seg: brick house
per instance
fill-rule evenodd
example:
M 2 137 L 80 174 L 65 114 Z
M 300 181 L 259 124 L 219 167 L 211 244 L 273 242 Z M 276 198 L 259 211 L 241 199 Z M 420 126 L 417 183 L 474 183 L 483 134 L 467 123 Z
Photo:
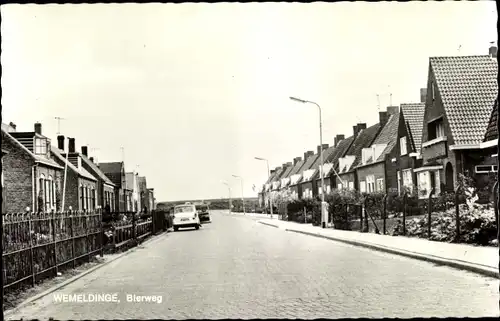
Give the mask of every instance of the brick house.
M 407 128 L 397 106 L 389 106 L 386 112 L 379 112 L 379 122 L 381 129 L 372 144 L 362 149 L 361 160 L 356 167 L 357 184 L 361 193 L 384 193 L 397 191 L 397 181 L 396 176 L 398 165 L 398 158 L 401 163 L 401 157 L 408 156 L 409 142 L 408 138 Z
M 139 196 L 142 209 L 141 207 L 142 212 L 148 213 L 150 211 L 154 209 L 154 190 L 147 187 L 147 182 L 146 177 L 140 177 L 139 175 L 138 180 Z
M 124 174 L 127 176 L 125 177 L 126 181 L 126 187 L 127 189 L 132 191 L 132 210 L 135 212 L 141 211 L 142 207 L 141 202 L 141 200 L 139 196 L 140 192 L 139 190 L 138 173 L 134 172 L 129 172 Z
M 302 168 L 305 163 L 305 159 L 303 161 L 301 157 L 295 157 L 292 164 L 292 168 L 290 171 L 289 175 L 290 181 L 288 184 L 287 188 L 290 190 L 291 194 L 294 199 L 298 199 L 301 194 L 301 190 L 299 194 L 299 183 L 302 177 Z
M 419 168 L 417 178 L 420 197 L 426 197 L 433 187 L 437 196 L 442 190 L 453 191 L 460 173 L 473 178 L 480 189 L 486 187 L 489 180 L 482 171 L 482 166 L 486 166 L 493 162 L 491 155 L 492 151 L 490 145 L 483 143 L 484 138 L 495 100 L 498 94 L 497 78 L 498 74 L 498 64 L 496 56 L 496 48 L 492 47 L 488 56 L 430 57 L 429 62 L 427 90 L 422 137 L 422 150 L 423 166 Z
M 50 152 L 51 146 L 50 139 L 42 135 L 42 125 L 36 122 L 33 132 L 19 132 L 15 131 L 15 125 L 11 126 L 2 124 L 1 134 L 2 152 L 2 168 L 3 180 L 6 187 L 3 191 L 3 197 L 2 206 L 4 212 L 22 212 L 29 208 L 32 212 L 59 210 L 59 196 L 62 188 L 61 181 L 63 172 L 63 168 L 50 158 Z
M 114 194 L 115 210 L 119 212 L 124 212 L 129 211 L 130 200 L 127 198 L 131 198 L 131 191 L 126 190 L 125 175 L 125 170 L 123 162 L 107 162 L 103 163 L 98 163 L 99 168 L 111 181 L 115 186 Z
M 355 190 L 359 190 L 356 167 L 361 163 L 362 153 L 363 148 L 366 148 L 372 145 L 382 126 L 378 123 L 367 128 L 366 127 L 366 123 L 359 123 L 353 127 L 353 136 L 355 137 L 353 142 L 343 157 L 339 158 L 339 169 L 338 174 L 341 180 L 342 189 Z
M 406 152 L 400 149 L 400 155 L 395 164 L 397 173 L 397 191 L 398 195 L 402 195 L 405 189 L 406 190 L 411 193 L 416 192 L 417 180 L 415 171 L 422 166 L 421 147 L 421 142 L 425 104 L 425 93 L 421 97 L 421 103 L 411 103 L 401 104 L 401 113 L 402 119 L 405 123 L 406 127 L 408 146 Z M 399 144 L 404 134 L 401 131 L 403 124 L 400 124 L 400 130 L 398 134 Z
M 88 146 L 82 146 L 81 149 L 81 155 L 80 153 L 82 167 L 97 179 L 97 183 L 96 187 L 97 193 L 97 204 L 98 208 L 105 209 L 109 208 L 109 212 L 114 212 L 116 207 L 115 202 L 114 193 L 115 195 L 115 184 L 100 170 L 98 166 L 94 161 L 93 157 L 88 157 Z
M 2 214 L 5 213 L 6 207 L 6 196 L 5 192 L 6 190 L 6 186 L 4 185 L 4 181 L 3 160 L 4 156 L 8 154 L 8 151 L 2 148 L 2 160 L 1 158 L 2 166 L 1 180 L 2 186 Z
M 325 170 L 329 165 L 325 162 L 333 151 L 333 145 L 331 148 L 328 144 L 324 144 L 321 148 L 318 144 L 316 154 L 316 158 L 311 166 L 309 170 L 311 174 L 307 176 L 309 177 L 304 176 L 302 181 L 302 185 L 306 190 L 311 188 L 313 197 L 320 195 L 322 189 L 321 186 L 320 172 L 321 162 L 320 152 L 322 148 L 323 153 L 323 163 L 325 163 Z
M 479 185 L 493 187 L 492 185 L 497 181 L 498 163 L 498 137 L 499 139 L 498 130 L 498 99 L 496 99 L 494 105 L 483 141 L 481 145 L 487 156 L 486 156 L 482 165 L 477 165 L 475 169 L 476 175 L 476 179 L 482 181 Z
M 287 190 L 290 183 L 290 174 L 293 168 L 293 163 L 291 162 L 287 162 L 282 165 L 283 169 L 284 167 L 285 169 L 280 179 L 280 190 Z
M 330 185 L 330 191 L 333 189 L 341 189 L 342 183 L 338 180 L 339 166 L 339 162 L 340 158 L 344 157 L 354 141 L 355 137 L 353 135 L 345 139 L 345 135 L 336 135 L 334 143 L 334 149 L 326 161 L 329 165 L 325 165 L 325 184 L 328 184 Z M 319 184 L 321 184 L 319 178 L 318 180 Z M 329 186 L 327 185 L 327 190 Z
M 312 151 L 309 151 L 304 154 L 305 163 L 301 169 L 301 180 L 297 183 L 299 192 L 299 198 L 302 199 L 311 198 L 314 196 L 313 191 L 313 186 L 312 181 L 313 176 L 317 171 L 311 167 L 315 162 L 318 157 L 319 156 Z
M 65 136 L 60 135 L 57 137 L 58 143 L 58 147 L 51 146 L 51 154 L 55 162 L 56 162 L 62 167 L 66 167 L 66 158 L 67 160 L 66 183 L 64 199 L 64 210 L 69 209 L 82 211 L 85 210 L 93 210 L 97 209 L 98 202 L 97 185 L 97 179 L 82 166 L 82 159 L 80 153 L 76 152 L 75 147 L 75 138 L 69 138 L 67 156 L 64 147 Z M 64 174 L 63 172 L 62 182 L 62 186 L 64 186 Z

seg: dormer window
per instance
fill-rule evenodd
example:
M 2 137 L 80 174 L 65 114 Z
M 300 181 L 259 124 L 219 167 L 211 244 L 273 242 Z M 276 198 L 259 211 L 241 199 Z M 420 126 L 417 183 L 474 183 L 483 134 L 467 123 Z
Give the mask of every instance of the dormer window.
M 406 135 L 405 137 L 401 137 L 400 140 L 400 148 L 401 156 L 403 156 L 407 154 L 407 144 Z
M 34 150 L 35 154 L 40 155 L 46 155 L 50 150 L 50 143 L 48 139 L 47 138 L 43 138 L 35 137 L 35 146 Z

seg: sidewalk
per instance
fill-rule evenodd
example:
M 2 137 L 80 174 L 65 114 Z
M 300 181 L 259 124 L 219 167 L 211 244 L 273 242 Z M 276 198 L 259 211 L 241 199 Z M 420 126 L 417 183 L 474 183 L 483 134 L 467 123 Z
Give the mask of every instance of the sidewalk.
M 230 215 L 236 216 L 247 217 L 253 217 L 257 218 L 273 220 L 277 220 L 278 219 L 278 215 L 277 214 L 273 214 L 273 217 L 271 218 L 270 214 L 252 213 L 246 213 L 244 214 L 240 212 L 231 212 Z M 227 213 L 229 216 L 229 212 Z
M 355 231 L 347 231 L 337 230 L 330 228 L 325 229 L 307 224 L 301 224 L 293 222 L 265 219 L 261 219 L 259 223 L 276 227 L 287 231 L 325 238 L 371 249 L 404 256 L 465 270 L 492 277 L 499 278 L 499 251 L 498 247 L 487 247 L 431 241 L 425 239 L 413 238 L 401 236 L 380 235 L 372 233 L 363 233 Z

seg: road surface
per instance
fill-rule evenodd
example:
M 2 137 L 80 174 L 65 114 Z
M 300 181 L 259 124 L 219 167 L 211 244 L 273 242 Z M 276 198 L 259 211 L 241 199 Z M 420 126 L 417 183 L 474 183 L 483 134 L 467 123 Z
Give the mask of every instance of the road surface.
M 46 319 L 50 317 L 57 319 L 158 319 L 283 318 L 412 317 L 465 317 L 498 316 L 498 280 L 402 257 L 386 254 L 310 236 L 291 233 L 257 223 L 257 218 L 233 217 L 221 212 L 212 213 L 213 223 L 204 225 L 200 230 L 187 230 L 163 235 L 133 252 L 107 265 L 10 316 L 9 319 L 30 318 Z M 117 294 L 120 302 L 74 303 L 54 301 L 62 295 L 81 294 Z M 161 296 L 161 303 L 147 302 L 127 302 L 126 295 Z

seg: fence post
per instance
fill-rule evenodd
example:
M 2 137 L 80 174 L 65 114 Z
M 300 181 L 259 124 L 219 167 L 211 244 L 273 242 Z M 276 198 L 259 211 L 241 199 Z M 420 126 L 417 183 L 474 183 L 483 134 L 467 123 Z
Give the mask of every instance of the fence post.
M 74 225 L 74 218 L 72 210 L 68 210 L 70 211 L 66 213 L 69 213 L 71 225 L 71 236 L 72 248 L 73 270 L 76 266 L 76 261 L 75 244 Z
M 135 213 L 132 213 L 132 232 L 133 236 L 134 244 L 137 244 L 137 234 L 136 227 L 137 229 L 136 222 L 136 218 Z
M 97 214 L 98 214 L 99 223 L 100 235 L 100 256 L 102 259 L 104 252 L 104 230 L 102 222 L 102 211 L 99 207 Z
M 432 188 L 429 194 L 428 199 L 428 237 L 429 241 L 431 237 L 431 223 L 432 205 L 432 196 L 434 192 L 434 188 Z
M 57 242 L 56 235 L 57 237 L 56 228 L 57 225 L 55 221 L 56 218 L 54 210 L 53 212 L 52 210 L 51 217 L 52 234 L 54 245 L 53 244 L 54 251 L 55 276 L 59 275 L 58 274 L 58 270 L 57 253 Z
M 459 242 L 460 238 L 460 217 L 459 200 L 459 196 L 460 186 L 458 186 L 455 191 L 455 202 L 456 220 L 456 232 L 455 241 L 458 242 Z
M 369 226 L 368 222 L 367 211 L 366 207 L 367 207 L 368 196 L 367 195 L 363 203 L 362 213 L 364 224 L 362 232 L 369 232 Z
M 30 241 L 29 243 L 30 245 L 31 261 L 32 282 L 33 288 L 36 284 L 36 275 L 34 258 L 33 243 L 33 236 L 37 237 L 33 228 L 32 214 L 28 212 L 27 211 L 28 216 L 29 234 Z M 33 230 L 33 234 L 31 233 Z
M 406 234 L 406 220 L 407 206 L 407 202 L 408 194 L 406 190 L 403 197 L 403 223 L 402 221 L 403 229 L 403 236 L 407 235 Z
M 386 216 L 387 204 L 387 198 L 388 194 L 385 194 L 383 200 L 383 218 L 383 235 L 386 235 Z

